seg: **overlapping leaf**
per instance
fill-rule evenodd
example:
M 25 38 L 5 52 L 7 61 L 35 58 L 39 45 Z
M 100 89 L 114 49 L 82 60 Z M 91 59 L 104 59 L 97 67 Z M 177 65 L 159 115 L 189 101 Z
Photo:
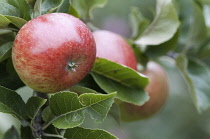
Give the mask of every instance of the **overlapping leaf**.
M 32 119 L 34 119 L 38 112 L 41 107 L 45 104 L 47 100 L 39 97 L 34 97 L 36 96 L 29 98 L 28 103 L 27 101 L 26 106 L 27 110 L 26 110 L 28 114 L 28 117 Z
M 2 15 L 15 16 L 20 17 L 20 11 L 15 7 L 14 6 L 7 3 L 3 2 L 0 1 L 0 14 Z
M 116 63 L 102 58 L 97 58 L 94 65 L 92 69 L 92 72 L 93 74 L 98 73 L 96 74 L 102 75 L 113 80 L 122 84 L 129 87 L 133 88 L 137 88 L 141 89 L 145 87 L 148 83 L 148 78 L 145 76 L 137 72 L 130 68 Z
M 188 85 L 189 90 L 192 97 L 192 99 L 197 109 L 200 113 L 204 111 L 208 108 L 210 107 L 210 93 L 209 95 L 210 88 L 209 83 L 210 85 L 210 72 L 209 68 L 205 64 L 198 60 L 188 60 L 185 55 L 181 55 L 177 57 L 176 62 L 177 60 L 177 65 L 186 81 Z
M 71 3 L 78 13 L 80 18 L 84 19 L 85 20 L 86 20 L 93 17 L 92 12 L 93 9 L 97 8 L 104 7 L 107 2 L 107 0 L 93 0 L 89 1 L 85 0 L 71 0 Z
M 41 13 L 43 14 L 50 13 L 54 11 L 61 5 L 63 0 L 42 0 L 41 9 Z
M 198 47 L 199 46 L 206 40 L 207 36 L 207 28 L 205 22 L 204 15 L 201 7 L 197 3 L 193 1 L 192 6 L 193 6 L 192 19 L 191 17 L 192 21 L 193 22 L 191 22 L 188 34 L 187 45 L 186 43 L 187 47 L 195 47 L 196 50 Z
M 32 19 L 30 18 L 31 12 L 31 10 L 29 4 L 25 1 L 27 0 L 7 0 L 7 3 L 17 8 L 20 12 L 21 16 L 18 16 L 28 21 L 28 20 Z
M 9 57 L 10 57 L 11 53 L 11 51 L 13 43 L 12 42 L 8 42 L 8 43 L 3 44 L 5 45 L 0 46 L 0 62 L 1 62 Z
M 83 138 L 88 139 L 100 139 L 98 138 L 103 139 L 116 139 L 118 138 L 113 135 L 103 130 L 97 129 L 87 129 L 80 127 L 74 127 L 76 128 L 68 129 L 67 129 L 64 135 L 65 138 L 70 139 L 85 139 Z
M 91 74 L 96 82 L 104 91 L 108 93 L 112 92 L 117 91 L 117 98 L 118 98 L 124 101 L 132 103 L 137 105 L 141 105 L 145 103 L 149 98 L 146 92 L 144 92 L 144 88 L 148 83 L 148 78 L 129 68 L 121 65 L 114 62 L 109 61 L 105 59 L 100 58 L 96 58 L 98 59 L 96 60 L 93 68 Z
M 148 26 L 149 25 L 149 21 L 142 15 L 138 8 L 132 8 L 132 10 L 129 16 L 130 16 L 131 25 L 132 33 L 132 37 L 133 39 L 137 39 L 144 31 Z
M 4 16 L 0 14 L 0 22 L 1 20 L 0 24 L 0 28 L 4 28 L 8 26 L 10 22 L 10 20 L 9 20 Z
M 179 22 L 178 16 L 177 14 L 173 3 L 172 0 L 157 0 L 156 13 L 156 15 L 154 19 L 150 25 L 135 42 L 136 44 L 143 45 L 157 45 L 165 42 L 172 38 L 176 32 L 178 28 L 180 23 Z
M 21 18 L 13 16 L 5 16 L 9 21 L 10 19 L 10 22 L 16 26 L 16 27 L 21 28 L 27 21 Z
M 26 106 L 24 102 L 20 96 L 15 92 L 9 89 L 5 88 L 1 86 L 0 87 L 0 112 L 6 113 L 10 114 L 19 119 L 24 126 L 28 125 L 28 122 L 26 121 L 27 117 L 26 111 L 24 110 L 26 110 Z
M 106 116 L 106 115 L 114 100 L 116 93 L 108 94 L 109 95 L 101 94 L 92 94 L 94 93 L 82 94 L 82 95 L 78 97 L 78 95 L 74 93 L 68 92 L 60 92 L 62 93 L 58 93 L 51 97 L 50 102 L 50 108 L 52 112 L 55 117 L 56 118 L 52 119 L 52 123 L 55 127 L 64 129 L 69 128 L 71 128 L 79 125 L 83 123 L 85 110 L 89 112 L 94 119 L 98 122 L 101 122 Z

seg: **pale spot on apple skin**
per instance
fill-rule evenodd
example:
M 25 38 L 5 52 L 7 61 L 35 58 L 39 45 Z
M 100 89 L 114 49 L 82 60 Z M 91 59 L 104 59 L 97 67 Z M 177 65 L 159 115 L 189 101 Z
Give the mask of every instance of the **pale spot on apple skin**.
M 74 40 L 74 42 L 81 42 L 81 38 L 79 36 L 78 32 L 75 28 L 75 23 L 73 22 L 68 22 L 68 24 L 64 21 L 66 21 L 66 17 L 64 16 L 59 16 L 55 19 L 51 16 L 49 16 L 45 18 L 46 22 L 40 20 L 39 18 L 32 21 L 37 23 L 33 23 L 33 31 L 31 31 L 31 36 L 35 37 L 34 38 L 32 39 L 37 41 L 32 42 L 36 44 L 36 46 L 32 51 L 34 54 L 38 54 L 43 52 L 50 48 L 56 48 L 63 44 L 63 42 L 68 42 L 72 40 Z M 52 16 L 57 16 L 55 15 L 54 15 Z M 62 36 L 60 35 L 61 33 L 62 35 Z

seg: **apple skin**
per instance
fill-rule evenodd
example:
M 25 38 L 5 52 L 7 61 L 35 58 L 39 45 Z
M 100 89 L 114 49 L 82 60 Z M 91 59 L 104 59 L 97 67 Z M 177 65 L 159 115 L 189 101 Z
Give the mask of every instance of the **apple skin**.
M 146 87 L 145 90 L 148 94 L 150 97 L 150 98 L 144 105 L 140 106 L 124 102 L 123 102 L 120 104 L 119 105 L 122 115 L 121 117 L 122 121 L 134 121 L 144 119 L 149 117 L 155 114 L 162 108 L 166 101 L 168 96 L 169 90 L 169 85 L 168 81 L 167 76 L 164 69 L 161 66 L 154 62 L 150 61 L 150 63 L 149 61 L 146 68 L 144 71 L 140 72 L 148 77 L 150 82 L 149 83 Z
M 33 19 L 28 22 L 22 27 L 18 33 L 14 42 L 14 46 L 12 50 L 12 57 L 14 66 L 19 76 L 24 83 L 28 86 L 37 91 L 44 93 L 52 93 L 64 90 L 76 84 L 86 76 L 93 66 L 96 55 L 96 48 L 94 39 L 91 31 L 82 21 L 75 17 L 68 14 L 62 13 L 49 13 L 51 14 L 46 14 Z
M 131 47 L 124 39 L 124 38 L 117 34 L 109 31 L 103 30 L 93 31 L 93 35 L 95 39 L 97 49 L 96 56 L 97 57 L 104 58 L 117 63 L 120 64 L 124 65 L 131 68 L 135 70 L 137 70 L 137 61 L 134 53 Z

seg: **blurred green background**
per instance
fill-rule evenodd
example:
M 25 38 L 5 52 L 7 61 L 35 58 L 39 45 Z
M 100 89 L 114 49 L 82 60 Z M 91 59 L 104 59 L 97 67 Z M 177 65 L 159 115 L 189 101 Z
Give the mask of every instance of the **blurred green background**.
M 93 123 L 91 119 L 87 117 L 86 122 L 81 126 L 88 127 L 92 127 L 105 129 L 116 135 L 120 139 L 210 139 L 210 110 L 205 112 L 202 114 L 198 114 L 193 104 L 186 85 L 182 77 L 175 66 L 173 59 L 167 57 L 163 57 L 158 60 L 165 69 L 166 69 L 170 83 L 170 94 L 166 104 L 159 113 L 152 117 L 144 120 L 135 122 L 118 124 L 113 117 L 109 116 L 107 118 L 103 123 L 99 124 Z M 94 18 L 91 22 L 99 28 L 109 30 L 118 33 L 125 37 L 129 37 L 131 35 L 131 31 L 128 14 L 129 14 L 132 6 L 138 7 L 144 16 L 148 18 L 151 22 L 155 15 L 155 8 L 156 0 L 109 0 L 108 4 L 103 8 L 94 10 Z M 19 130 L 20 123 L 15 119 L 11 116 L 7 114 L 0 113 L 0 139 L 2 138 L 4 132 L 8 129 L 13 125 Z M 179 14 L 183 17 L 182 21 L 190 26 L 190 17 L 187 16 L 191 13 L 190 3 L 193 1 L 191 0 L 178 0 L 174 2 L 177 3 L 177 7 Z M 24 87 L 17 90 L 18 92 L 23 98 L 26 101 L 28 97 L 32 95 L 32 90 L 26 87 Z M 210 8 L 205 8 L 206 13 L 210 13 Z M 206 19 L 210 19 L 209 14 L 205 14 Z M 209 25 L 209 20 L 206 20 L 207 25 Z

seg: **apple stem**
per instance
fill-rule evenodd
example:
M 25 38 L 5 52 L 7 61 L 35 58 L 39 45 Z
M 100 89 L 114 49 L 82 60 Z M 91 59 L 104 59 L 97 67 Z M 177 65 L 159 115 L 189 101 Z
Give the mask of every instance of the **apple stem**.
M 41 138 L 43 135 L 42 124 L 43 122 L 42 117 L 41 113 L 42 115 L 42 110 L 47 106 L 49 105 L 49 102 L 47 101 L 39 110 L 32 124 L 32 125 L 35 129 L 35 132 L 33 129 L 33 136 L 36 138 Z M 47 99 L 48 100 L 48 95 L 45 93 L 43 93 L 35 91 L 35 96 Z

